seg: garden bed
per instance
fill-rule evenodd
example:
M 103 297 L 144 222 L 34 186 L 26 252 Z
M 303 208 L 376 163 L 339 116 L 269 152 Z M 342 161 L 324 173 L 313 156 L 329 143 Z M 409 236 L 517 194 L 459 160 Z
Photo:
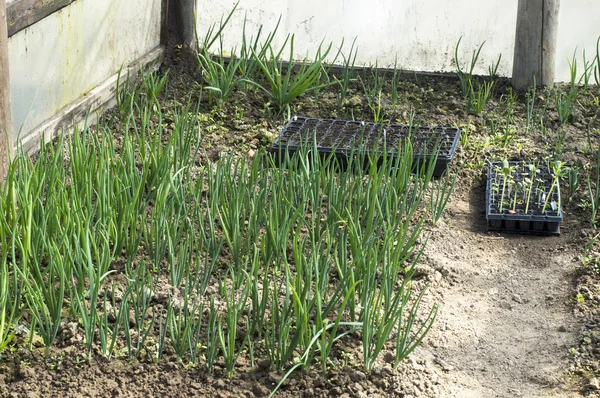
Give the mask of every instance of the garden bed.
M 449 174 L 458 174 L 448 213 L 441 213 L 437 224 L 429 217 L 441 180 L 419 185 L 417 176 L 329 174 L 311 163 L 304 169 L 265 169 L 264 154 L 283 129 L 282 111 L 262 89 L 239 85 L 221 102 L 210 96 L 197 64 L 186 67 L 174 54 L 161 71 L 171 68 L 163 92 L 147 81 L 131 88 L 133 105 L 127 101 L 101 119 L 98 128 L 75 133 L 82 141 L 55 143 L 37 156 L 33 165 L 21 157 L 16 180 L 19 202 L 33 205 L 32 251 L 29 257 L 6 255 L 11 262 L 27 258 L 57 281 L 65 276 L 56 270 L 57 252 L 77 256 L 75 276 L 69 275 L 69 283 L 23 286 L 55 293 L 63 285 L 66 298 L 44 323 L 58 329 L 43 328 L 25 299 L 9 332 L 16 333 L 0 355 L 0 395 L 134 395 L 265 396 L 272 392 L 290 369 L 299 364 L 278 389 L 279 396 L 465 396 L 516 395 L 515 384 L 524 396 L 561 393 L 564 363 L 576 328 L 570 322 L 554 325 L 555 319 L 573 318 L 568 271 L 586 243 L 580 236 L 582 226 L 591 227 L 587 175 L 594 191 L 593 150 L 600 142 L 595 90 L 582 90 L 569 122 L 561 123 L 550 91 L 534 93 L 533 115 L 528 115 L 527 97 L 515 95 L 503 81 L 498 79 L 482 112 L 469 111 L 458 80 L 427 77 L 401 78 L 373 69 L 356 71 L 345 90 L 333 85 L 299 95 L 291 105 L 292 112 L 320 119 L 362 120 L 388 124 L 457 126 L 462 134 Z M 485 234 L 485 158 L 541 159 L 550 153 L 574 166 L 581 160 L 580 185 L 572 191 L 562 184 L 566 221 L 563 235 L 543 239 Z M 369 292 L 397 294 L 413 261 L 411 306 L 425 289 L 416 323 L 421 325 L 438 302 L 445 305 L 431 331 L 409 358 L 396 362 L 397 326 L 383 342 L 378 355 L 373 356 L 376 338 L 369 339 L 351 323 L 371 309 Z M 572 371 L 574 383 L 594 378 L 595 342 L 587 331 L 576 347 L 585 346 L 585 361 L 578 361 Z M 579 307 L 597 306 L 597 272 L 581 279 Z M 353 293 L 351 266 L 367 256 L 357 288 L 366 281 L 376 288 Z M 385 257 L 404 246 L 415 250 L 392 268 Z M 20 232 L 26 225 L 28 206 L 15 206 Z M 330 335 L 340 313 L 338 336 L 325 357 Z M 598 325 L 598 311 L 585 311 L 586 325 Z M 327 316 L 317 323 L 317 291 Z M 380 108 L 376 114 L 369 102 L 379 90 Z M 28 176 L 34 176 L 39 192 L 27 191 Z M 47 241 L 66 229 L 73 238 Z M 413 210 L 402 203 L 423 194 Z M 88 322 L 91 309 L 96 310 L 97 330 Z M 422 236 L 402 241 L 417 228 L 422 228 Z M 49 281 L 32 272 L 30 281 Z M 353 313 L 345 296 L 355 297 Z M 88 278 L 101 281 L 92 290 Z M 315 357 L 305 363 L 307 349 Z M 557 263 L 538 253 L 550 253 Z M 288 349 L 298 332 L 295 349 Z M 24 198 L 44 192 L 29 202 Z M 95 307 L 89 300 L 97 294 Z

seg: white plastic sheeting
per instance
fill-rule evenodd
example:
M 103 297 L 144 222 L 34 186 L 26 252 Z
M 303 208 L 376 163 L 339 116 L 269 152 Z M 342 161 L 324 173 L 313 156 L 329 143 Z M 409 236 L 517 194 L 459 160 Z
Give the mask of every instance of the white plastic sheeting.
M 296 59 L 313 53 L 323 39 L 336 45 L 344 38 L 346 52 L 355 36 L 358 49 L 357 64 L 364 65 L 376 64 L 385 67 L 393 66 L 396 60 L 398 67 L 405 70 L 435 72 L 450 72 L 456 70 L 453 61 L 456 43 L 462 35 L 459 57 L 464 65 L 469 61 L 473 51 L 485 40 L 476 73 L 486 74 L 488 66 L 502 54 L 499 73 L 504 76 L 511 76 L 512 70 L 518 0 L 325 0 L 241 0 L 237 10 L 225 31 L 225 48 L 240 47 L 243 22 L 246 16 L 248 35 L 256 32 L 261 23 L 265 32 L 272 31 L 281 15 L 278 43 L 289 33 L 296 34 L 295 47 Z M 579 63 L 584 47 L 589 60 L 595 55 L 596 40 L 600 34 L 600 3 L 596 0 L 571 0 L 561 4 L 556 77 L 557 81 L 569 80 L 569 69 L 566 59 L 578 47 Z M 216 23 L 230 12 L 236 0 L 219 0 L 207 1 L 197 0 L 198 31 L 201 36 L 211 24 Z
M 161 0 L 78 0 L 31 26 L 17 33 L 9 39 L 9 53 L 12 109 L 14 131 L 22 136 L 55 114 L 61 109 L 104 81 L 119 70 L 122 65 L 134 61 L 158 46 L 160 41 Z

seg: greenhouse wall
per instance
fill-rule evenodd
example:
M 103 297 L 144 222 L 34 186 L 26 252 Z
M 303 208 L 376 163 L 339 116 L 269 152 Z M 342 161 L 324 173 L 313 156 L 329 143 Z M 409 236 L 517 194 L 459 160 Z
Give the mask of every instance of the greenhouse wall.
M 160 42 L 161 0 L 78 0 L 9 37 L 10 84 L 14 134 L 22 141 L 31 132 L 72 102 L 85 95 L 119 71 L 122 65 L 126 65 L 138 59 L 159 46 Z
M 249 37 L 254 35 L 263 24 L 263 37 L 281 20 L 275 44 L 281 44 L 289 32 L 296 35 L 294 53 L 296 59 L 314 55 L 321 42 L 334 44 L 332 57 L 344 39 L 343 51 L 347 54 L 354 39 L 358 48 L 357 65 L 391 67 L 420 72 L 452 72 L 456 69 L 453 61 L 456 44 L 462 36 L 459 55 L 463 63 L 467 63 L 473 50 L 485 41 L 476 73 L 486 74 L 488 66 L 502 54 L 499 74 L 510 77 L 512 70 L 518 0 L 490 0 L 483 2 L 468 0 L 368 0 L 306 0 L 301 2 L 289 0 L 241 0 L 238 7 L 224 33 L 225 50 L 240 48 L 245 18 Z M 34 142 L 49 120 L 115 75 L 121 67 L 141 59 L 161 47 L 161 19 L 166 0 L 61 0 L 66 6 L 12 35 L 9 40 L 10 83 L 14 133 L 19 139 Z M 569 64 L 567 60 L 577 50 L 578 66 L 581 73 L 583 50 L 590 61 L 596 55 L 596 41 L 600 33 L 600 2 L 593 0 L 572 0 L 563 4 L 560 12 L 556 64 L 556 81 L 569 80 Z M 198 33 L 201 38 L 211 25 L 217 23 L 233 9 L 236 0 L 195 1 Z M 12 0 L 6 4 L 10 6 L 25 0 Z
M 260 25 L 264 25 L 263 32 L 271 32 L 281 17 L 276 43 L 282 43 L 288 33 L 295 34 L 295 58 L 301 58 L 314 53 L 323 39 L 338 46 L 343 38 L 346 53 L 355 37 L 358 48 L 357 64 L 366 66 L 377 63 L 381 67 L 393 67 L 395 63 L 403 70 L 426 72 L 455 72 L 453 59 L 457 41 L 462 37 L 459 55 L 464 64 L 469 61 L 473 50 L 485 41 L 476 73 L 486 74 L 489 65 L 502 55 L 499 71 L 501 75 L 511 77 L 512 70 L 518 0 L 492 0 L 484 1 L 462 0 L 326 0 L 242 0 L 227 27 L 224 42 L 225 50 L 239 48 L 245 17 L 248 35 L 255 33 Z M 600 3 L 596 0 L 573 0 L 563 3 L 560 11 L 556 66 L 556 81 L 567 81 L 569 77 L 568 59 L 577 47 L 579 62 L 584 48 L 589 61 L 595 55 L 597 38 L 600 34 Z M 197 19 L 199 36 L 230 12 L 235 4 L 235 0 L 203 1 L 197 0 Z
M 577 51 L 578 71 L 582 73 L 582 55 L 585 50 L 587 61 L 591 60 L 596 56 L 598 38 L 600 37 L 600 1 L 594 0 L 570 0 L 561 2 L 561 8 L 559 19 L 557 46 L 556 72 L 557 80 L 562 82 L 569 81 L 570 77 L 569 70 L 569 62 L 566 60 L 572 58 L 575 51 Z

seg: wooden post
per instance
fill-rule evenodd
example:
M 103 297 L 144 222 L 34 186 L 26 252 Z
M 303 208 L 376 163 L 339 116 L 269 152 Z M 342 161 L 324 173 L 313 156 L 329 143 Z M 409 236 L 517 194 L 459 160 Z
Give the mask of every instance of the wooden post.
M 195 49 L 195 29 L 196 17 L 195 13 L 196 7 L 196 0 L 174 0 L 175 11 L 176 28 L 178 43 L 182 44 L 189 49 Z
M 10 83 L 8 53 L 8 34 L 7 25 L 6 0 L 0 0 L 0 184 L 4 181 L 7 173 L 10 156 L 12 141 L 12 124 L 10 94 Z
M 160 44 L 166 47 L 168 40 L 168 32 L 169 26 L 168 28 L 169 14 L 168 16 L 169 10 L 169 0 L 161 0 L 161 21 Z
M 552 86 L 555 80 L 556 50 L 556 47 L 558 32 L 560 0 L 545 0 L 544 3 L 543 28 L 542 56 L 542 62 L 541 85 Z
M 552 86 L 555 78 L 556 44 L 560 0 L 519 0 L 518 7 L 512 82 L 515 89 L 522 90 L 532 85 L 534 76 L 538 84 Z

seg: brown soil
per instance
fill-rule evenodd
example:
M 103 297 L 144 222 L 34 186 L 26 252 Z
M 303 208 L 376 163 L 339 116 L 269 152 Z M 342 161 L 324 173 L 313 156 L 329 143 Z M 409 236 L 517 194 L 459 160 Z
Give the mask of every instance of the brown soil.
M 396 370 L 392 371 L 393 353 L 385 350 L 372 374 L 366 374 L 361 370 L 359 345 L 348 342 L 338 357 L 338 363 L 324 374 L 316 366 L 305 372 L 295 372 L 285 383 L 277 395 L 283 397 L 547 397 L 597 396 L 598 361 L 600 357 L 600 271 L 580 266 L 585 245 L 594 233 L 589 224 L 589 214 L 577 205 L 585 198 L 582 185 L 573 201 L 566 204 L 564 228 L 560 237 L 536 237 L 486 233 L 484 159 L 525 159 L 549 152 L 556 144 L 557 123 L 550 118 L 548 133 L 513 137 L 507 150 L 501 149 L 491 134 L 487 120 L 503 113 L 500 97 L 507 89 L 502 85 L 482 116 L 465 116 L 457 81 L 439 78 L 423 78 L 417 82 L 401 80 L 403 93 L 398 105 L 385 104 L 385 120 L 407 122 L 409 110 L 414 109 L 423 124 L 456 126 L 470 129 L 471 138 L 466 148 L 461 148 L 452 167 L 459 175 L 454 194 L 441 221 L 426 232 L 430 235 L 417 277 L 422 282 L 431 282 L 425 305 L 437 302 L 441 306 L 437 321 L 423 344 Z M 66 323 L 61 329 L 59 342 L 49 357 L 44 356 L 35 340 L 33 350 L 27 349 L 27 331 L 22 331 L 0 360 L 0 396 L 5 397 L 105 397 L 173 396 L 266 397 L 283 376 L 269 370 L 266 362 L 249 363 L 241 356 L 233 379 L 226 378 L 220 363 L 212 375 L 203 368 L 186 368 L 170 357 L 157 363 L 148 358 L 133 363 L 119 359 L 108 361 L 96 356 L 89 361 L 83 356 L 81 327 Z M 205 161 L 217 159 L 232 149 L 245 152 L 269 145 L 283 124 L 281 118 L 273 118 L 265 107 L 265 98 L 256 92 L 237 92 L 229 105 L 222 109 L 214 109 L 203 96 L 200 118 L 204 126 Z M 361 98 L 359 89 L 355 87 L 342 110 L 337 109 L 335 92 L 324 92 L 319 99 L 309 94 L 299 100 L 294 109 L 300 115 L 371 120 L 373 115 Z M 170 68 L 169 94 L 165 100 L 165 108 L 188 95 L 198 99 L 203 91 L 195 85 L 201 78 L 195 68 L 187 66 L 176 56 L 167 63 Z M 585 132 L 590 131 L 594 146 L 598 147 L 597 123 L 585 115 L 569 125 L 564 158 L 572 162 L 578 158 L 589 164 L 590 156 L 580 153 L 587 140 Z M 515 130 L 522 128 L 524 103 L 520 99 Z M 597 261 L 598 249 L 595 245 L 588 255 Z M 599 110 L 592 107 L 592 114 L 598 116 Z
M 572 283 L 575 260 L 573 250 L 578 247 L 578 224 L 567 219 L 561 237 L 538 237 L 506 236 L 485 233 L 484 210 L 484 187 L 474 186 L 469 196 L 455 195 L 449 207 L 445 223 L 436 230 L 426 249 L 429 267 L 449 276 L 445 289 L 440 289 L 442 308 L 434 333 L 419 354 L 428 357 L 445 371 L 442 381 L 441 396 L 458 397 L 512 397 L 579 396 L 573 391 L 569 391 L 569 384 L 564 371 L 569 363 L 569 349 L 575 345 L 578 322 L 572 315 Z

